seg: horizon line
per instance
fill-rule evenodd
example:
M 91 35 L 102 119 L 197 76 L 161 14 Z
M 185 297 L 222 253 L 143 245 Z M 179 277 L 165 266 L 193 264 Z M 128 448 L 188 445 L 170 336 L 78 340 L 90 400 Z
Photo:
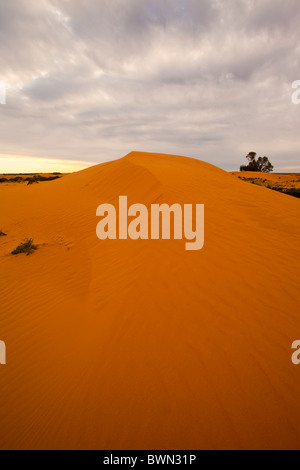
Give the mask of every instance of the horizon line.
M 7 175 L 12 174 L 47 173 L 52 173 L 56 172 L 65 173 L 70 173 L 82 170 L 100 164 L 116 160 L 113 158 L 100 162 L 96 162 L 68 159 L 63 159 L 47 157 L 24 155 L 8 154 L 0 154 L 0 174 Z M 295 174 L 300 173 L 300 166 L 277 166 L 271 174 Z M 239 168 L 233 169 L 225 169 L 221 167 L 217 167 L 229 172 L 240 172 Z M 145 153 L 159 153 L 157 152 L 142 152 Z M 199 159 L 194 157 L 195 161 Z

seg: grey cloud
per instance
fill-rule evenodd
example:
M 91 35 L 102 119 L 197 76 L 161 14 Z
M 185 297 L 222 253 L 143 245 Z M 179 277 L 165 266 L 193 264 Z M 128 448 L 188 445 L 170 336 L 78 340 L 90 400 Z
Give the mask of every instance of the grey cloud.
M 255 4 L 255 7 L 252 7 L 247 22 L 249 28 L 256 30 L 266 30 L 275 33 L 277 31 L 288 32 L 293 34 L 297 33 L 297 26 L 299 25 L 300 13 L 300 4 L 298 0 L 290 0 L 283 3 L 281 0 L 269 0 Z
M 278 167 L 297 166 L 299 159 L 297 148 L 300 116 L 300 107 L 291 104 L 292 82 L 300 78 L 299 55 L 300 51 L 298 30 L 300 6 L 298 0 L 286 0 L 284 4 L 276 0 L 89 0 L 82 2 L 71 0 L 10 0 L 0 0 L 0 78 L 8 83 L 7 106 L 0 106 L 2 153 L 17 153 L 100 162 L 136 149 L 188 155 L 204 159 L 227 169 L 237 167 L 250 149 L 268 155 Z

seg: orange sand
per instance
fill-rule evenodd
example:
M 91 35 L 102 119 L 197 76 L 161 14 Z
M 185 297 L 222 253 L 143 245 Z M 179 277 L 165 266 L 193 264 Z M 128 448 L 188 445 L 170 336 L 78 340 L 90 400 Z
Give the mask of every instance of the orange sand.
M 0 238 L 1 292 L 0 338 L 7 345 L 7 365 L 0 366 L 0 448 L 5 449 L 191 449 L 300 448 L 300 368 L 291 363 L 291 342 L 300 338 L 299 303 L 299 260 L 300 208 L 298 199 L 247 183 L 209 164 L 183 157 L 137 153 L 132 153 L 122 159 L 90 168 L 54 181 L 31 185 L 0 185 L 1 216 L 0 227 L 8 236 Z M 128 203 L 205 203 L 205 248 L 198 252 L 184 251 L 185 240 L 101 241 L 96 237 L 96 207 L 107 202 L 118 205 L 118 195 L 128 195 Z M 41 246 L 34 254 L 13 256 L 9 253 L 26 237 L 31 237 Z

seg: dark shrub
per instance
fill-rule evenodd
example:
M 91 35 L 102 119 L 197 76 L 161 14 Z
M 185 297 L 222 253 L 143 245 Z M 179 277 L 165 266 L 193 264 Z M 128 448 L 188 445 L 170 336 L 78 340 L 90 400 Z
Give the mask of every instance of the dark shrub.
M 39 246 L 35 245 L 34 246 L 33 239 L 26 239 L 18 245 L 15 250 L 12 251 L 11 254 L 16 255 L 22 253 L 26 253 L 27 256 L 33 253 L 38 247 Z
M 286 190 L 285 188 L 283 192 L 285 193 L 285 194 L 299 198 L 300 198 L 300 188 L 287 188 Z
M 28 181 L 27 185 L 33 184 L 34 183 L 38 183 L 39 180 L 37 176 L 32 176 L 34 177 L 28 178 L 27 182 Z

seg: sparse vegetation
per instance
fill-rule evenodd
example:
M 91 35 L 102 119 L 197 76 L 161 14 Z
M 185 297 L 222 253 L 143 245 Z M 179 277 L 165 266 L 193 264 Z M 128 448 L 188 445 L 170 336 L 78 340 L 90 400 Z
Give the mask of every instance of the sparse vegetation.
M 28 181 L 27 185 L 33 184 L 34 183 L 38 183 L 44 181 L 50 181 L 55 180 L 59 178 L 59 176 L 47 176 L 49 177 L 39 175 L 35 175 L 29 178 L 26 178 L 25 181 Z
M 283 190 L 284 193 L 289 195 L 292 196 L 299 198 L 300 198 L 300 189 L 298 188 L 285 188 L 287 189 Z
M 255 178 L 238 176 L 238 178 L 242 180 L 242 181 L 246 181 L 256 185 L 263 186 L 269 189 L 289 195 L 295 197 L 300 198 L 300 188 L 292 187 L 287 187 L 282 184 L 278 183 L 272 183 L 266 179 L 260 178 Z M 298 182 L 297 180 L 294 182 Z
M 245 157 L 248 159 L 249 163 L 248 165 L 243 165 L 240 167 L 240 171 L 244 171 L 259 172 L 267 173 L 272 172 L 274 168 L 267 157 L 266 156 L 262 157 L 258 157 L 257 161 L 256 158 L 256 152 L 251 152 Z
M 27 180 L 28 181 L 27 185 L 30 185 L 34 183 L 38 183 L 39 181 L 38 177 L 36 175 L 32 177 Z
M 20 183 L 27 182 L 28 186 L 30 184 L 46 181 L 50 181 L 55 180 L 61 177 L 62 175 L 58 173 L 53 174 L 53 176 L 45 176 L 37 174 L 38 175 L 25 176 L 27 177 L 19 176 L 15 176 L 11 178 L 0 178 L 0 183 Z
M 21 253 L 25 253 L 27 256 L 33 253 L 38 247 L 39 246 L 35 245 L 33 239 L 29 238 L 31 239 L 26 239 L 17 246 L 11 253 L 11 254 L 16 255 Z
M 15 177 L 7 179 L 9 178 L 0 178 L 0 183 L 10 182 L 13 183 L 19 183 L 23 181 L 23 178 L 18 176 Z

